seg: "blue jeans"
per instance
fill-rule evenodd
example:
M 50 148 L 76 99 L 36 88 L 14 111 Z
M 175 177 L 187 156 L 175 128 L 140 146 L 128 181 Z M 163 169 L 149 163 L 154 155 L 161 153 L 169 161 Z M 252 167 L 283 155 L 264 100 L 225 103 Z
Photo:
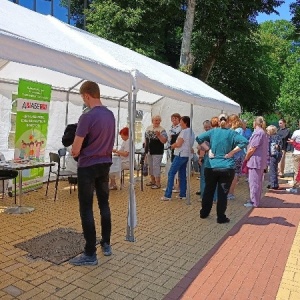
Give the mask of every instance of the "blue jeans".
M 109 177 L 110 163 L 101 163 L 103 164 L 98 164 L 87 167 L 78 168 L 78 189 L 79 207 L 82 226 L 84 237 L 86 241 L 85 252 L 88 255 L 93 255 L 96 251 L 96 234 L 94 217 L 93 212 L 93 203 L 94 189 L 96 192 L 101 221 L 101 233 L 102 237 L 101 244 L 105 243 L 110 244 L 111 228 L 111 214 L 108 199 L 109 201 Z
M 175 176 L 178 171 L 179 185 L 180 192 L 179 196 L 182 197 L 186 197 L 187 182 L 186 175 L 186 167 L 189 159 L 190 158 L 186 157 L 175 156 L 168 173 L 168 178 L 167 187 L 165 193 L 165 197 L 170 198 L 171 198 L 172 194 L 172 191 L 174 183 Z
M 270 163 L 269 176 L 269 180 L 271 188 L 277 188 L 279 187 L 278 178 L 278 164 L 281 158 L 281 154 L 277 156 L 270 156 Z

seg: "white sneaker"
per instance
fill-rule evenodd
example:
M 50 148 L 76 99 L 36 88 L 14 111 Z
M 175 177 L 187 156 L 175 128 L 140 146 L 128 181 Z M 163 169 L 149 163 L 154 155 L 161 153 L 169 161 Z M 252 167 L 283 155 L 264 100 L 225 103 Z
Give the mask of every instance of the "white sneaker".
M 228 200 L 234 200 L 235 198 L 236 197 L 232 194 L 228 194 L 227 199 Z
M 254 207 L 254 205 L 250 202 L 248 202 L 243 205 L 246 207 Z
M 173 189 L 172 192 L 175 193 L 179 193 L 179 190 L 175 189 Z M 166 188 L 161 189 L 164 191 L 166 191 Z
M 287 188 L 286 191 L 292 193 L 297 193 L 298 192 L 297 188 Z

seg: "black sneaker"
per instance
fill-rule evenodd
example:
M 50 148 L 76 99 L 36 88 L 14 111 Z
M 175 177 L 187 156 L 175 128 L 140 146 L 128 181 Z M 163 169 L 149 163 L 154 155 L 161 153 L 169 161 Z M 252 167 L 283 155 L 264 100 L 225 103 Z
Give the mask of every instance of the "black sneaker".
M 210 214 L 207 214 L 203 213 L 200 209 L 200 218 L 203 219 L 207 218 L 209 215 Z
M 217 219 L 217 223 L 221 224 L 225 223 L 229 223 L 230 221 L 230 219 L 226 217 L 225 218 L 219 219 Z
M 84 253 L 79 256 L 71 259 L 70 258 L 69 263 L 75 266 L 92 265 L 97 265 L 98 263 L 98 262 L 97 258 L 96 253 L 91 256 L 87 255 Z
M 112 254 L 112 252 L 111 245 L 107 244 L 108 243 L 103 243 L 103 246 L 101 243 L 101 248 L 104 255 L 105 256 L 111 256 Z

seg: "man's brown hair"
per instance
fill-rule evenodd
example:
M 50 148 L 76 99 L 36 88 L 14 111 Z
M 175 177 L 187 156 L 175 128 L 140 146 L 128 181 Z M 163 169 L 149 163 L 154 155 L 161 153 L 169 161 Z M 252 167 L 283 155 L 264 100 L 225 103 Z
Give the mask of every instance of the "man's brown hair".
M 91 81 L 87 81 L 83 83 L 80 88 L 80 94 L 88 94 L 94 98 L 99 98 L 100 100 L 100 90 L 98 84 L 94 82 Z

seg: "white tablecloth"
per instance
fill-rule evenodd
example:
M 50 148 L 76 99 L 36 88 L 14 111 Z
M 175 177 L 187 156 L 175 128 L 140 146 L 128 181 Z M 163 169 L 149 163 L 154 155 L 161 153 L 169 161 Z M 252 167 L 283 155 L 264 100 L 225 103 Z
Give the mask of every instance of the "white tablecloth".
M 110 168 L 110 174 L 114 174 L 116 176 L 120 178 L 121 176 L 122 165 L 121 164 L 121 158 L 118 156 L 113 156 L 112 159 L 112 163 L 113 163 Z

